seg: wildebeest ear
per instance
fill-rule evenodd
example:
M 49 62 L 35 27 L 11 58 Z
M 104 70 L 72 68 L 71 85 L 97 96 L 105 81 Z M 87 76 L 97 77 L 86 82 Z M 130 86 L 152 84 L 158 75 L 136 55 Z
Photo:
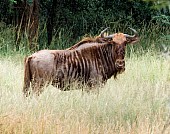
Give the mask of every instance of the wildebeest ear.
M 129 43 L 133 44 L 139 41 L 139 37 L 138 32 L 134 29 L 129 27 L 129 29 L 131 29 L 134 33 L 134 35 L 124 34 L 125 38 L 126 36 L 127 43 Z
M 133 38 L 125 38 L 127 39 L 127 43 L 131 44 L 135 44 L 135 43 L 139 42 L 140 38 L 139 40 L 139 37 L 135 37 Z

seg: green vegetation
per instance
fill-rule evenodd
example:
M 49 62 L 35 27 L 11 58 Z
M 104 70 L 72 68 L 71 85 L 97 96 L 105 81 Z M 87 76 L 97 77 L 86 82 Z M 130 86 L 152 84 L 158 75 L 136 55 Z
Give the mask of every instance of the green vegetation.
M 133 50 L 135 53 L 142 52 L 150 50 L 159 51 L 162 49 L 163 44 L 168 47 L 169 46 L 170 38 L 170 27 L 165 27 L 160 25 L 160 22 L 159 24 L 155 24 L 151 22 L 147 25 L 143 24 L 140 28 L 136 29 L 139 33 L 140 38 L 140 42 L 133 46 L 134 47 L 130 46 L 130 49 L 132 50 L 128 50 L 128 53 Z M 4 23 L 0 23 L 0 55 L 12 55 L 16 53 L 24 55 L 31 52 L 25 44 L 27 44 L 27 39 L 23 39 L 21 40 L 19 49 L 17 51 L 16 47 L 14 35 L 15 35 L 15 31 L 13 27 L 6 26 Z M 70 34 L 71 32 L 65 30 L 65 29 L 61 29 L 58 33 L 58 35 L 54 35 L 50 46 L 46 46 L 47 44 L 42 47 L 38 48 L 41 49 L 63 49 L 67 48 L 71 46 L 82 39 L 85 36 L 96 36 L 102 31 L 98 31 L 97 35 L 93 33 L 85 34 L 84 36 L 80 36 L 76 39 L 72 39 L 72 34 Z M 109 28 L 110 33 L 119 32 L 129 33 L 129 35 L 131 31 L 125 26 L 121 28 L 124 30 L 120 31 L 118 30 L 121 24 L 117 23 L 114 27 Z M 42 38 L 42 42 L 45 42 L 46 38 Z
M 145 39 L 150 38 L 151 44 L 158 45 L 155 43 L 161 36 L 165 36 L 169 34 L 170 24 L 170 17 L 169 2 L 165 0 L 121 0 L 117 1 L 97 0 L 63 0 L 65 1 L 57 0 L 58 1 L 51 0 L 2 0 L 0 7 L 0 22 L 4 24 L 9 31 L 4 32 L 4 29 L 1 29 L 5 34 L 11 32 L 9 28 L 12 28 L 12 40 L 7 44 L 0 47 L 0 51 L 2 51 L 5 53 L 11 51 L 33 51 L 45 48 L 54 49 L 62 49 L 72 45 L 78 41 L 79 41 L 82 36 L 89 35 L 93 36 L 99 34 L 101 30 L 107 27 L 111 27 L 110 31 L 114 33 L 117 32 L 130 32 L 126 29 L 129 27 L 135 28 L 143 37 L 140 38 Z M 2 42 L 9 37 L 0 37 Z M 148 47 L 142 45 L 144 49 Z M 9 51 L 9 47 L 11 48 Z

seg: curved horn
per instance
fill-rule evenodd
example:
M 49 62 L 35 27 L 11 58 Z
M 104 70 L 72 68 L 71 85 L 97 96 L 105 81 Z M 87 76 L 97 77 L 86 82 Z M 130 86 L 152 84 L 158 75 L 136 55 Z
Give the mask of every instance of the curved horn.
M 101 32 L 99 35 L 100 37 L 104 37 L 104 33 L 110 28 L 108 27 L 106 28 L 102 31 Z
M 110 35 L 103 38 L 109 39 L 112 39 L 115 35 L 116 34 L 114 34 Z
M 123 34 L 125 35 L 125 37 L 129 38 L 133 38 L 138 37 L 138 33 L 135 29 L 128 27 L 130 29 L 134 32 L 134 35 Z

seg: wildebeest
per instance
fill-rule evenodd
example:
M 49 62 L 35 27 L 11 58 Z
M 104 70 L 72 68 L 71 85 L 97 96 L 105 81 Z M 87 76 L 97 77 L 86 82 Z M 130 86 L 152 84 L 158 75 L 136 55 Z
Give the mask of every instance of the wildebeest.
M 35 53 L 25 58 L 24 80 L 24 84 L 23 91 L 26 96 L 29 92 L 30 83 L 32 87 L 32 91 L 38 94 L 42 91 L 42 88 L 46 85 L 51 84 L 56 87 L 57 87 L 61 90 L 68 90 L 65 86 L 77 81 L 83 85 L 87 85 L 88 87 L 92 87 L 100 83 L 104 83 L 113 76 L 116 78 L 117 74 L 122 73 L 125 69 L 125 59 L 124 61 L 125 53 L 125 48 L 127 43 L 133 43 L 137 42 L 139 38 L 138 34 L 135 30 L 131 28 L 135 35 L 130 35 L 122 33 L 117 33 L 106 36 L 104 36 L 106 29 L 102 31 L 100 35 L 94 38 L 86 38 L 69 48 L 64 50 L 42 50 Z

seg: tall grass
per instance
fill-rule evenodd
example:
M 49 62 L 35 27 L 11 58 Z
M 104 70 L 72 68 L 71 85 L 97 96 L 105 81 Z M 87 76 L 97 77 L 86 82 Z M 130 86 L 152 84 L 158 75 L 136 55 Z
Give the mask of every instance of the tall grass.
M 133 54 L 128 58 L 126 60 L 126 71 L 115 80 L 112 78 L 109 80 L 104 88 L 99 89 L 99 95 L 92 93 L 84 93 L 83 96 L 81 91 L 76 90 L 65 92 L 61 92 L 57 89 L 51 86 L 47 87 L 43 93 L 38 97 L 24 98 L 22 93 L 23 77 L 23 59 L 18 57 L 0 58 L 0 108 L 0 133 L 17 133 L 15 134 L 24 133 L 53 133 L 64 134 L 73 133 L 71 134 L 79 133 L 83 134 L 94 133 L 104 133 L 108 134 L 117 133 L 137 133 L 141 134 L 148 133 L 168 133 L 170 129 L 169 123 L 170 117 L 170 65 L 168 60 L 158 56 L 154 53 L 146 53 L 145 55 L 139 56 Z

